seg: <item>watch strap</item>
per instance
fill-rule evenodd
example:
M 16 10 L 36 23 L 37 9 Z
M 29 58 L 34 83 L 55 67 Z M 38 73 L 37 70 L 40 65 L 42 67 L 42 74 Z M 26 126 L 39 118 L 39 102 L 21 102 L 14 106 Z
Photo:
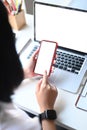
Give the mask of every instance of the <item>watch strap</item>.
M 56 111 L 54 110 L 47 110 L 42 113 L 40 114 L 39 115 L 40 122 L 45 119 L 50 120 L 55 120 L 57 117 Z

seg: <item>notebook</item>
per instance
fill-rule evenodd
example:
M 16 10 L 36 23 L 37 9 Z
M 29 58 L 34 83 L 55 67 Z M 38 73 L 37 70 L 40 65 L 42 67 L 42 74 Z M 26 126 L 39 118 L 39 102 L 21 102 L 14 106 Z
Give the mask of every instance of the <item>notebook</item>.
M 87 111 L 87 80 L 85 84 L 85 85 L 82 89 L 82 90 L 79 95 L 76 101 L 75 106 L 80 109 L 86 111 Z
M 49 82 L 53 84 L 57 87 L 61 89 L 65 90 L 72 93 L 77 93 L 80 87 L 83 83 L 84 76 L 87 69 L 87 46 L 86 48 L 87 40 L 87 12 L 86 10 L 78 9 L 70 7 L 62 6 L 63 5 L 52 4 L 44 2 L 34 1 L 34 39 L 32 43 L 32 44 L 29 45 L 29 52 L 26 57 L 28 57 L 26 59 L 28 60 L 32 54 L 40 44 L 40 41 L 43 40 L 49 40 L 54 41 L 58 43 L 58 48 L 57 50 L 58 58 L 56 59 L 56 63 L 54 64 L 55 68 L 54 72 L 53 72 L 49 78 Z

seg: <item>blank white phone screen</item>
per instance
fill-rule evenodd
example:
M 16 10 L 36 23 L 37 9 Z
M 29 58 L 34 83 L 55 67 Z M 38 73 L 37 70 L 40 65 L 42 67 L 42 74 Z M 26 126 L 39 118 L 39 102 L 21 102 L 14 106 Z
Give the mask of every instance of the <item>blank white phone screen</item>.
M 47 71 L 47 75 L 51 74 L 50 73 L 50 71 L 52 63 L 54 56 L 56 45 L 54 42 L 50 42 L 42 41 L 40 48 L 40 49 L 37 61 L 36 66 L 34 71 L 35 73 L 43 75 L 45 70 Z

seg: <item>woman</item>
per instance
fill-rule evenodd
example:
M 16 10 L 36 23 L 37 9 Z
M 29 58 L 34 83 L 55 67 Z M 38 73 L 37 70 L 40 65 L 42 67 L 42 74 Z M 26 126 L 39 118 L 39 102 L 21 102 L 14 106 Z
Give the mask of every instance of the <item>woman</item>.
M 36 51 L 29 61 L 29 65 L 24 69 L 23 69 L 19 59 L 19 57 L 16 51 L 15 46 L 15 40 L 10 24 L 9 24 L 7 11 L 5 7 L 1 1 L 0 2 L 0 130 L 40 130 L 42 125 L 43 130 L 56 130 L 55 121 L 53 120 L 57 118 L 54 117 L 51 119 L 42 119 L 42 114 L 41 114 L 37 117 L 33 118 L 31 118 L 23 111 L 19 109 L 12 103 L 11 96 L 13 93 L 14 89 L 16 89 L 20 84 L 24 78 L 29 78 L 34 76 L 33 70 L 35 65 L 36 59 L 36 57 L 38 53 L 38 51 Z M 44 111 L 47 112 L 47 110 L 52 111 L 54 110 L 54 105 L 57 95 L 57 89 L 53 86 L 50 85 L 47 80 L 47 75 L 45 71 L 43 78 L 40 80 L 38 82 L 36 86 L 36 95 L 37 101 L 39 105 L 41 113 L 43 113 Z M 54 114 L 55 116 L 55 111 Z

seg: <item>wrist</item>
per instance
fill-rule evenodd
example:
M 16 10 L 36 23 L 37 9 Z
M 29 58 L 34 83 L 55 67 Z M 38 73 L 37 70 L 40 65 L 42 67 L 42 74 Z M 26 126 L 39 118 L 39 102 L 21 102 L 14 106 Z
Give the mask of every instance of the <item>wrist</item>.
M 24 69 L 24 78 L 25 80 L 28 76 L 28 71 L 25 67 Z
M 28 70 L 30 69 L 25 68 L 24 71 L 24 79 L 31 78 L 33 77 L 33 74 Z
M 42 113 L 47 110 L 54 110 L 54 107 L 43 107 L 45 108 L 40 108 L 40 112 Z
M 46 110 L 40 114 L 39 115 L 40 122 L 42 122 L 42 120 L 45 120 L 54 121 L 57 117 L 56 111 L 52 109 L 48 109 Z

